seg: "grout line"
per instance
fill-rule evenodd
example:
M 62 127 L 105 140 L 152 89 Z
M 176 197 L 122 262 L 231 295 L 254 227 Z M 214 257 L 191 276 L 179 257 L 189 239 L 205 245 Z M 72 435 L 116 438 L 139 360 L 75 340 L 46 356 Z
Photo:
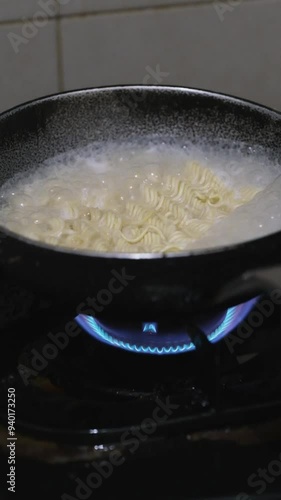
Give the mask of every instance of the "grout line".
M 115 15 L 130 14 L 148 12 L 153 12 L 175 10 L 190 8 L 197 8 L 209 6 L 215 4 L 217 0 L 200 0 L 200 2 L 197 0 L 191 0 L 183 3 L 165 4 L 148 6 L 144 6 L 130 7 L 118 9 L 113 9 L 94 11 L 87 11 L 70 13 L 66 13 L 61 16 L 66 19 L 81 18 L 91 16 L 98 16 Z M 241 0 L 241 3 L 257 2 L 264 2 L 264 0 Z M 281 0 L 270 0 L 273 2 L 280 2 Z
M 0 26 L 1 26 L 22 25 L 28 23 L 33 23 L 33 18 L 31 17 L 23 17 L 22 19 L 6 20 L 0 21 Z M 58 16 L 52 16 L 48 17 L 48 22 L 51 22 L 56 20 L 57 18 L 58 20 Z
M 63 43 L 61 33 L 61 21 L 58 17 L 56 24 L 56 45 L 57 65 L 58 87 L 61 93 L 64 89 L 64 78 L 63 57 Z
M 178 2 L 171 4 L 165 4 L 148 6 L 144 6 L 128 7 L 116 9 L 116 8 L 107 9 L 103 9 L 95 11 L 88 11 L 69 13 L 63 14 L 64 18 L 82 17 L 91 16 L 101 16 L 112 15 L 127 14 L 142 13 L 148 11 L 150 12 L 153 11 L 157 12 L 158 11 L 174 10 L 182 8 L 195 7 L 199 7 L 209 5 L 215 2 L 212 0 L 200 0 L 200 2 L 197 0 L 192 0 L 182 3 Z M 248 1 L 250 0 L 243 0 Z
M 64 77 L 63 56 L 63 43 L 61 31 L 61 19 L 59 15 L 56 19 L 56 45 L 57 67 L 58 88 L 59 92 L 65 91 L 64 90 Z M 60 5 L 57 0 L 58 8 L 59 9 L 60 9 Z
M 139 13 L 155 11 L 161 11 L 174 10 L 186 8 L 191 7 L 195 7 L 199 8 L 213 4 L 217 1 L 215 0 L 203 0 L 198 3 L 198 0 L 193 0 L 186 3 L 165 4 L 154 6 L 132 7 L 117 9 L 112 9 L 96 11 L 88 11 L 72 13 L 60 14 L 48 17 L 50 21 L 57 20 L 88 17 L 89 16 L 96 16 L 117 15 Z M 25 17 L 22 19 L 12 19 L 0 21 L 0 26 L 15 24 L 20 24 L 33 21 L 32 17 Z M 255 3 L 264 3 L 264 0 L 242 0 L 241 4 L 250 2 Z M 277 3 L 281 1 L 281 0 L 271 0 L 272 3 L 276 2 Z

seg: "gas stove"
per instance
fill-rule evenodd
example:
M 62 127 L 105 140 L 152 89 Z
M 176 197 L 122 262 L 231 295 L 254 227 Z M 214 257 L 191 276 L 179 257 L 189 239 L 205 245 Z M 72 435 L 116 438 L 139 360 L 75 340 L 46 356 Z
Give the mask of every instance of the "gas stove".
M 120 312 L 120 318 L 100 318 L 85 314 L 71 318 L 71 304 L 57 305 L 47 296 L 35 294 L 19 285 L 7 281 L 2 284 L 0 300 L 0 322 L 3 341 L 0 353 L 0 465 L 3 472 L 0 490 L 2 500 L 12 494 L 7 483 L 13 448 L 7 444 L 15 446 L 15 498 L 67 500 L 95 498 L 119 498 L 128 494 L 136 498 L 144 498 L 148 493 L 157 498 L 248 500 L 258 497 L 262 499 L 281 499 L 281 323 L 280 294 L 275 290 L 271 295 L 253 298 L 245 303 L 195 318 L 153 317 L 132 323 Z M 15 393 L 14 420 L 12 411 L 7 416 L 8 396 Z

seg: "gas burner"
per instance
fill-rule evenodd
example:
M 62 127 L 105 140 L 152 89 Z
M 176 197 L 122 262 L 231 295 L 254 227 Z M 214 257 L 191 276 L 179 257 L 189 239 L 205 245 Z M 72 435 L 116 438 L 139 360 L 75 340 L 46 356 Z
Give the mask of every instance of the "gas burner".
M 161 321 L 153 321 L 136 324 L 124 323 L 119 322 L 101 321 L 91 316 L 84 315 L 80 315 L 75 318 L 81 328 L 97 340 L 112 346 L 120 348 L 131 352 L 154 355 L 168 355 L 179 354 L 194 350 L 196 348 L 189 333 L 191 331 L 186 322 L 176 320 L 169 323 Z M 242 322 L 256 304 L 258 297 L 241 304 L 230 308 L 225 311 L 217 313 L 213 313 L 194 319 L 193 323 L 205 336 L 210 343 L 216 343 L 220 341 Z
M 17 472 L 17 490 L 29 499 L 76 498 L 77 478 L 85 482 L 95 469 L 89 469 L 90 465 L 98 467 L 110 462 L 112 453 L 118 453 L 124 462 L 94 493 L 97 498 L 111 498 L 126 485 L 134 497 L 136 483 L 142 499 L 149 492 L 165 498 L 200 498 L 237 499 L 240 492 L 246 491 L 247 478 L 254 472 L 280 455 L 281 430 L 280 309 L 275 307 L 271 314 L 262 306 L 262 297 L 255 308 L 256 299 L 221 312 L 214 313 L 195 322 L 188 317 L 183 321 L 162 318 L 130 325 L 127 318 L 118 323 L 113 319 L 78 317 L 77 335 L 68 338 L 65 327 L 73 316 L 73 308 L 66 304 L 64 309 L 56 308 L 42 317 L 42 311 L 22 321 L 17 329 L 14 323 L 4 330 L 7 348 L 0 353 L 0 434 L 6 438 L 0 442 L 0 470 L 6 468 L 7 398 L 8 387 L 14 387 L 16 392 Z M 267 314 L 263 323 L 242 343 L 237 325 L 257 309 Z M 238 339 L 232 352 L 227 342 L 221 341 L 230 331 L 233 339 Z M 277 480 L 268 488 L 276 487 L 277 497 L 266 495 L 265 500 L 281 498 Z M 31 477 L 37 477 L 35 497 L 30 495 Z M 154 415 L 160 415 L 161 419 L 151 431 Z M 186 482 L 186 462 L 191 470 Z M 163 477 L 172 477 L 171 482 L 163 482 Z M 92 331 L 93 324 L 99 328 L 99 333 Z M 136 442 L 139 448 L 132 454 Z M 158 355 L 175 353 L 182 355 Z M 202 480 L 198 482 L 198 470 Z
M 207 334 L 213 347 L 201 361 L 196 350 L 181 356 L 142 356 L 124 349 L 117 349 L 104 342 L 96 341 L 85 332 L 72 339 L 68 346 L 40 369 L 38 362 L 42 357 L 42 347 L 50 342 L 50 338 L 36 339 L 25 347 L 18 359 L 19 364 L 26 367 L 25 375 L 17 368 L 7 372 L 0 382 L 0 428 L 7 418 L 7 387 L 15 387 L 17 396 L 17 428 L 19 435 L 26 435 L 31 439 L 30 446 L 35 454 L 37 439 L 76 445 L 103 446 L 119 442 L 125 429 L 136 428 L 151 415 L 158 403 L 169 401 L 175 409 L 158 428 L 153 437 L 164 440 L 174 432 L 196 432 L 200 429 L 208 431 L 226 426 L 235 426 L 266 419 L 270 411 L 271 418 L 281 416 L 280 387 L 280 371 L 279 350 L 274 348 L 276 359 L 271 355 L 267 357 L 262 344 L 261 354 L 241 366 L 227 349 L 224 342 L 218 344 L 219 334 L 218 329 L 230 316 L 229 309 L 223 315 L 212 316 L 212 325 L 208 323 L 211 334 Z M 233 308 L 238 316 L 231 316 L 230 321 L 237 321 L 254 305 L 252 301 Z M 152 338 L 157 337 L 157 325 L 149 323 Z M 271 370 L 269 379 L 263 373 L 267 358 Z M 62 459 L 67 462 L 72 460 L 65 451 Z M 57 446 L 51 460 L 57 460 Z M 38 458 L 44 461 L 44 454 L 40 450 Z M 205 321 L 201 318 L 202 329 Z M 259 333 L 264 339 L 264 331 Z M 278 330 L 275 336 L 280 337 Z M 229 323 L 225 328 L 231 328 Z

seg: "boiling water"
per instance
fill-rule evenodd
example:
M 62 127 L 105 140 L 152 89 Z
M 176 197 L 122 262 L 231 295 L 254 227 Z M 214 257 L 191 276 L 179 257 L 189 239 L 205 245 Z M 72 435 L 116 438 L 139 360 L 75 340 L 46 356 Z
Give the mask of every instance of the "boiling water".
M 260 192 L 249 202 L 233 211 L 229 216 L 217 222 L 202 238 L 191 245 L 191 248 L 198 249 L 212 248 L 223 245 L 229 245 L 241 242 L 244 242 L 265 236 L 281 230 L 281 175 Z
M 140 201 L 140 186 L 149 186 L 161 190 L 167 176 L 183 179 L 185 166 L 193 161 L 210 170 L 224 182 L 225 186 L 237 193 L 243 187 L 253 187 L 260 191 L 249 203 L 236 209 L 228 216 L 214 220 L 212 225 L 199 237 L 187 239 L 184 247 L 180 246 L 178 250 L 212 247 L 243 241 L 264 235 L 281 229 L 281 201 L 278 195 L 281 187 L 280 166 L 269 162 L 265 153 L 254 147 L 250 148 L 237 144 L 223 152 L 205 145 L 189 145 L 173 146 L 163 143 L 156 145 L 152 143 L 142 146 L 130 144 L 98 146 L 92 145 L 82 151 L 75 151 L 50 160 L 27 176 L 19 176 L 2 186 L 0 193 L 1 198 L 0 221 L 3 226 L 15 232 L 35 240 L 51 244 L 83 249 L 91 248 L 98 251 L 122 251 L 124 247 L 115 246 L 111 236 L 121 229 L 109 221 L 103 228 L 95 210 L 101 211 L 109 208 L 113 214 L 126 213 L 128 202 L 136 203 Z M 88 221 L 90 213 L 91 225 L 95 226 L 94 237 L 96 242 L 100 233 L 104 231 L 105 239 L 96 247 L 82 241 L 79 235 L 81 228 L 81 219 Z M 68 237 L 61 240 L 62 226 L 67 223 L 69 228 Z M 154 247 L 141 245 L 137 251 L 152 251 Z M 125 234 L 128 238 L 135 234 L 128 229 Z M 272 184 L 277 178 L 278 182 L 272 191 Z M 165 246 L 172 251 L 175 245 Z M 111 243 L 105 244 L 107 240 L 111 237 Z M 129 251 L 127 244 L 124 251 Z

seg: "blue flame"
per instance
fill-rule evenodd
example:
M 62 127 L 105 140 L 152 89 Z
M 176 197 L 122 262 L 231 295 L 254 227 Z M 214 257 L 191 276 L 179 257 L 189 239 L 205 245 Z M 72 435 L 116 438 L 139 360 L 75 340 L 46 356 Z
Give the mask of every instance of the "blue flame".
M 184 353 L 195 349 L 194 345 L 191 341 L 188 335 L 188 331 L 182 328 L 179 332 L 161 332 L 158 323 L 154 322 L 146 322 L 141 325 L 137 331 L 126 331 L 125 328 L 119 330 L 103 325 L 96 318 L 86 315 L 79 315 L 75 319 L 81 327 L 94 338 L 105 343 L 131 352 L 156 355 L 167 355 Z M 253 308 L 257 301 L 257 297 L 247 302 L 231 308 L 221 314 L 219 325 L 212 329 L 212 324 L 211 320 L 200 327 L 211 343 L 215 343 L 219 341 L 223 338 L 242 322 Z
M 142 329 L 143 333 L 156 334 L 158 333 L 158 324 L 156 323 L 143 323 Z

